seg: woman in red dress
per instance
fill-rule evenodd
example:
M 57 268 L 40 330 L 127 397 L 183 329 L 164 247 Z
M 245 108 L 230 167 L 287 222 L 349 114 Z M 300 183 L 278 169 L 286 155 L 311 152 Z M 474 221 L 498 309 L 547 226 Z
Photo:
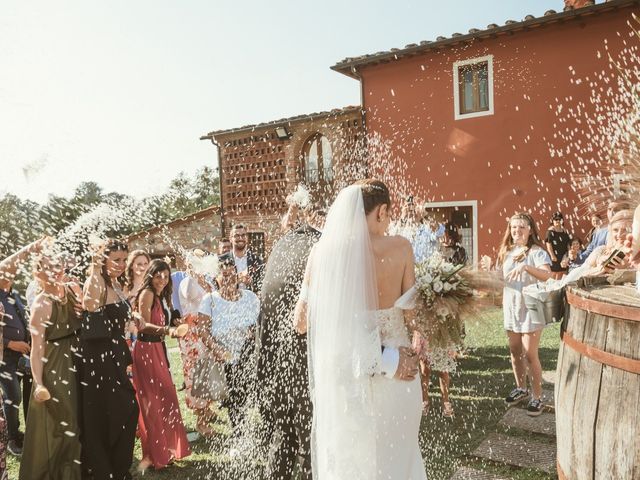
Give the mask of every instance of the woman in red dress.
M 172 287 L 169 264 L 160 260 L 153 260 L 150 264 L 136 300 L 138 315 L 138 336 L 133 352 L 133 376 L 140 408 L 139 431 L 142 447 L 143 457 L 138 467 L 141 472 L 152 466 L 156 469 L 164 468 L 173 461 L 191 455 L 178 403 L 178 399 L 169 368 L 164 336 L 178 337 L 185 332 L 170 326 L 171 298 Z

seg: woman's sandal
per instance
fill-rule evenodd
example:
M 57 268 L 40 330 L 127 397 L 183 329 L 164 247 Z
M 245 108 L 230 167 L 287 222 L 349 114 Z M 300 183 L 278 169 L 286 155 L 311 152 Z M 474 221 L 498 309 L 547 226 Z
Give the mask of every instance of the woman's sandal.
M 455 416 L 453 408 L 450 402 L 443 402 L 442 415 L 443 417 L 448 418 L 452 418 Z

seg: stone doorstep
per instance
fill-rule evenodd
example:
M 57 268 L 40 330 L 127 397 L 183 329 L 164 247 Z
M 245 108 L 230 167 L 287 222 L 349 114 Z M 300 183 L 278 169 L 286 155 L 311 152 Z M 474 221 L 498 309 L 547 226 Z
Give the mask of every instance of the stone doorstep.
M 531 417 L 527 415 L 526 410 L 522 409 L 510 408 L 498 423 L 502 426 L 516 428 L 532 432 L 553 436 L 555 436 L 556 432 L 555 415 L 552 413 L 543 412 L 539 417 Z
M 473 453 L 474 456 L 497 462 L 515 466 L 536 469 L 552 474 L 556 473 L 556 448 L 555 444 L 547 444 L 534 440 L 511 436 L 503 434 L 492 433 L 487 436 Z
M 468 467 L 462 467 L 457 470 L 449 480 L 511 480 L 506 477 L 498 476 L 494 474 L 478 470 Z

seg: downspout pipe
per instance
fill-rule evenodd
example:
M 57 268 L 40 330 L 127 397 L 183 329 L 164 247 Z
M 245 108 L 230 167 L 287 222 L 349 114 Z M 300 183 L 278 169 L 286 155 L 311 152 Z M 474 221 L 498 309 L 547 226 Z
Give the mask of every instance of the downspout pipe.
M 210 140 L 212 144 L 216 146 L 217 150 L 218 164 L 218 177 L 219 189 L 220 201 L 221 223 L 221 234 L 224 238 L 226 229 L 225 212 L 224 205 L 223 182 L 222 156 L 221 152 L 221 148 L 219 144 L 215 139 L 213 135 L 208 135 L 200 138 L 201 140 L 208 139 Z
M 351 68 L 352 74 L 358 79 L 360 86 L 360 93 L 361 101 L 360 99 L 361 111 L 361 118 L 364 138 L 363 139 L 364 144 L 366 147 L 367 139 L 366 117 L 365 114 L 365 101 L 364 84 L 364 80 L 361 74 L 354 64 Z M 367 161 L 367 169 L 366 174 L 369 175 L 369 165 Z

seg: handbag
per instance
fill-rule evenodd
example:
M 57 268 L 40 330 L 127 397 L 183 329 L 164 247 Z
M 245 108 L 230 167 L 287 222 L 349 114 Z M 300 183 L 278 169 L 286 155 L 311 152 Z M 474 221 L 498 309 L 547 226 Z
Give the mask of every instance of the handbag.
M 221 401 L 228 398 L 228 389 L 222 365 L 207 356 L 197 360 L 194 366 L 193 373 L 193 378 L 191 391 L 191 395 L 196 398 L 211 401 Z

